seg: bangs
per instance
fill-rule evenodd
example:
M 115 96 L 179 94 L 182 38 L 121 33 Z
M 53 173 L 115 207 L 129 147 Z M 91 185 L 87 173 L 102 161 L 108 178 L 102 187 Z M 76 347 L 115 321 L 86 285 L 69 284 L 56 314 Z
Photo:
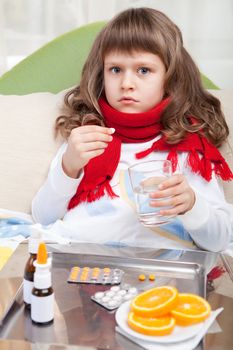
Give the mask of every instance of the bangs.
M 165 45 L 161 43 L 161 38 L 159 38 L 159 33 L 155 31 L 154 26 L 148 21 L 140 17 L 134 16 L 132 18 L 128 18 L 126 22 L 123 18 L 113 25 L 108 26 L 108 28 L 105 32 L 101 47 L 102 49 L 102 59 L 110 52 L 115 51 L 131 53 L 135 51 L 143 51 L 150 52 L 154 54 L 161 56 L 162 52 L 162 47 Z

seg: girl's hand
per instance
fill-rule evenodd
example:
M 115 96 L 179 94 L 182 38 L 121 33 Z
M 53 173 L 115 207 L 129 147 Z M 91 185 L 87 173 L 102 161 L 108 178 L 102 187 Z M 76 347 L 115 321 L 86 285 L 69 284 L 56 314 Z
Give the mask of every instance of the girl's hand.
M 69 177 L 76 178 L 78 177 L 80 172 L 83 168 L 91 159 L 100 155 L 103 153 L 109 142 L 114 138 L 110 135 L 113 134 L 115 130 L 111 128 L 93 125 L 86 125 L 79 127 L 75 128 L 72 130 L 68 140 L 68 145 L 66 150 L 63 156 L 62 162 L 63 170 Z
M 153 207 L 163 207 L 168 206 L 172 208 L 168 209 L 161 209 L 159 213 L 164 216 L 175 216 L 181 214 L 183 214 L 192 209 L 194 205 L 195 201 L 195 193 L 189 185 L 184 175 L 177 174 L 166 180 L 159 185 L 159 191 L 151 194 L 150 197 L 152 199 L 162 199 L 158 201 L 151 200 L 150 205 Z

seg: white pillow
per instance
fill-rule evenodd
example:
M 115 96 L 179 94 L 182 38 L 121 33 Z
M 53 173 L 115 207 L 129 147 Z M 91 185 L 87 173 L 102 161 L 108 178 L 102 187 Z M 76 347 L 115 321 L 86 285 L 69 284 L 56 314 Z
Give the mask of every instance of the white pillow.
M 0 208 L 30 213 L 31 201 L 37 191 L 44 181 L 46 177 L 51 160 L 60 144 L 61 140 L 59 142 L 54 140 L 54 122 L 57 116 L 59 115 L 65 92 L 64 91 L 57 94 L 47 93 L 35 93 L 23 96 L 9 95 L 0 95 Z

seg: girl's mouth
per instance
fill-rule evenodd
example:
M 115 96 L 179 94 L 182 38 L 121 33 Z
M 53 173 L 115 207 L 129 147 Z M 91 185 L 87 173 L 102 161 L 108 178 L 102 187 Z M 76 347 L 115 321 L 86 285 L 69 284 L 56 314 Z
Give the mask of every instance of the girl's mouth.
M 131 97 L 123 97 L 118 101 L 126 104 L 134 103 L 139 102 L 137 100 Z

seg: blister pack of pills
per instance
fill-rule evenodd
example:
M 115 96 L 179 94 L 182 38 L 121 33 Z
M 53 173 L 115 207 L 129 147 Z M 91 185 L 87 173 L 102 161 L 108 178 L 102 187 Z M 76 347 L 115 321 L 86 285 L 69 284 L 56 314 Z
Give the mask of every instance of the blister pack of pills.
M 127 285 L 122 287 L 118 286 L 112 286 L 109 290 L 102 292 L 96 292 L 93 296 L 92 294 L 91 299 L 108 310 L 113 310 L 119 307 L 122 303 L 135 297 L 138 293 L 138 292 L 137 288 Z
M 72 268 L 67 281 L 70 283 L 77 283 L 98 284 L 104 284 L 102 285 L 108 284 L 113 285 L 120 284 L 124 273 L 125 272 L 121 270 L 116 268 L 112 269 L 108 267 L 103 268 L 95 267 L 94 268 L 88 267 L 84 267 L 74 266 L 76 267 L 72 267 Z

